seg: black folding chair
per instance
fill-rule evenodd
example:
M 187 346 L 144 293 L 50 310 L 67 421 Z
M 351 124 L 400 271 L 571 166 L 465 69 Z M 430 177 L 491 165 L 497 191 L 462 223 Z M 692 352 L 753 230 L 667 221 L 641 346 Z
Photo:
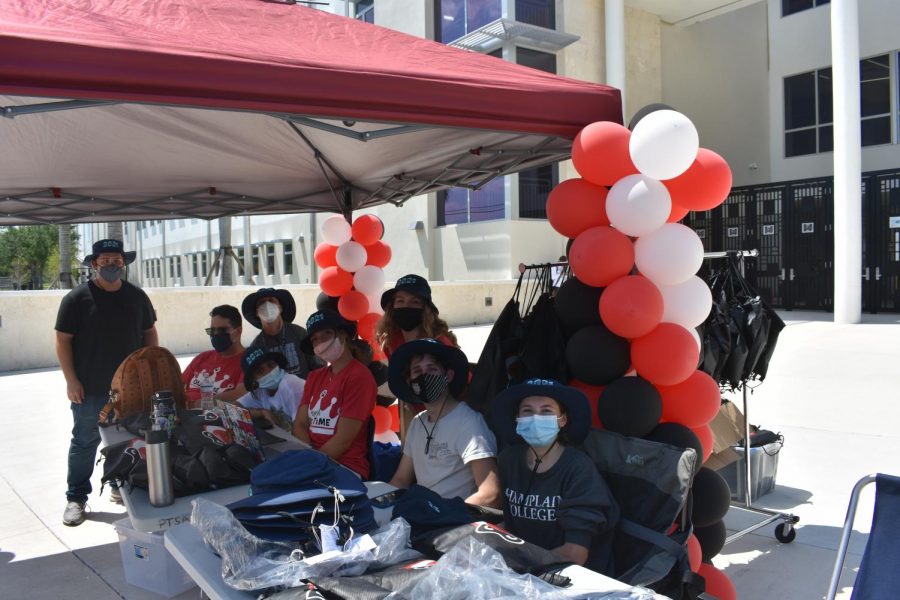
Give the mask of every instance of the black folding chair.
M 839 586 L 843 564 L 845 559 L 862 489 L 872 482 L 876 484 L 875 504 L 871 529 L 854 585 L 851 600 L 860 600 L 897 598 L 900 593 L 900 502 L 900 477 L 883 474 L 867 475 L 859 480 L 853 488 L 843 529 L 842 535 L 826 600 L 834 600 Z

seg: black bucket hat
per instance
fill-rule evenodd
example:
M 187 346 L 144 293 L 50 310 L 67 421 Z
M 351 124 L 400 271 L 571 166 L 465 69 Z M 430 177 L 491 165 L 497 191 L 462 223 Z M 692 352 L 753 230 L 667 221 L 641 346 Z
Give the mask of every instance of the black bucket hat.
M 412 274 L 408 274 L 399 279 L 394 287 L 384 292 L 381 297 L 381 306 L 384 310 L 393 303 L 393 299 L 398 291 L 404 291 L 419 297 L 426 301 L 426 302 L 436 314 L 440 313 L 432 301 L 432 294 L 430 286 L 426 279 L 418 275 Z
M 100 254 L 109 253 L 116 253 L 121 254 L 126 265 L 132 263 L 135 259 L 136 255 L 136 251 L 125 252 L 123 241 L 112 239 L 104 239 L 93 243 L 92 248 L 92 253 L 84 257 L 82 264 L 85 266 L 90 266 L 91 262 L 97 258 Z
M 301 350 L 306 354 L 311 355 L 313 352 L 311 337 L 316 332 L 329 329 L 346 331 L 351 339 L 356 338 L 357 328 L 355 323 L 347 321 L 338 313 L 330 309 L 322 309 L 310 315 L 306 322 L 307 335 L 300 343 Z
M 579 444 L 586 438 L 590 430 L 592 421 L 591 411 L 587 397 L 579 390 L 551 379 L 532 378 L 522 383 L 510 386 L 498 395 L 491 404 L 491 420 L 492 428 L 503 444 L 522 442 L 522 438 L 516 432 L 516 418 L 519 405 L 524 398 L 532 396 L 545 396 L 555 399 L 567 413 L 567 422 L 560 432 L 565 432 L 572 444 Z
M 468 360 L 465 354 L 458 348 L 444 344 L 432 338 L 425 338 L 404 343 L 390 355 L 388 370 L 388 383 L 391 390 L 399 399 L 408 402 L 421 404 L 406 379 L 409 364 L 413 356 L 427 354 L 435 357 L 445 368 L 453 370 L 454 374 L 453 380 L 449 384 L 449 390 L 451 395 L 458 398 L 465 387 L 468 377 Z
M 282 320 L 286 323 L 292 323 L 296 316 L 296 305 L 292 296 L 289 291 L 281 289 L 269 288 L 262 288 L 244 298 L 241 307 L 241 311 L 246 321 L 250 323 L 259 329 L 263 329 L 260 319 L 256 313 L 259 301 L 265 298 L 274 298 L 279 302 L 282 308 Z
M 245 388 L 250 392 L 256 388 L 256 382 L 253 376 L 253 372 L 259 364 L 267 360 L 271 360 L 275 362 L 284 370 L 288 364 L 283 354 L 279 352 L 269 351 L 264 348 L 251 346 L 246 349 L 241 359 L 241 368 L 243 372 Z

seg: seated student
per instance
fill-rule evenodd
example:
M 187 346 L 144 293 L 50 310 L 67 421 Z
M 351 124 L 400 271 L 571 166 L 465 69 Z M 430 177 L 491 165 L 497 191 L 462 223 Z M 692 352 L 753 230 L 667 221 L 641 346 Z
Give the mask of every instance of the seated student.
M 190 406 L 199 405 L 201 394 L 200 385 L 207 376 L 212 383 L 215 398 L 224 401 L 233 401 L 246 393 L 241 366 L 241 358 L 245 348 L 241 345 L 242 323 L 241 316 L 237 308 L 229 305 L 222 305 L 214 307 L 210 313 L 210 325 L 206 330 L 213 349 L 199 353 L 183 371 L 182 375 L 185 386 L 186 398 Z
M 439 318 L 439 311 L 432 301 L 431 289 L 426 279 L 414 274 L 409 274 L 398 279 L 396 286 L 382 293 L 381 304 L 384 313 L 376 326 L 376 337 L 383 350 L 388 357 L 403 343 L 416 339 L 433 338 L 449 346 L 458 346 L 456 338 L 445 321 Z
M 267 352 L 264 348 L 250 346 L 243 355 L 241 365 L 244 375 L 244 384 L 249 391 L 237 400 L 240 405 L 248 409 L 253 417 L 263 417 L 273 424 L 287 430 L 291 430 L 304 388 L 305 381 L 285 371 L 286 359 L 280 352 Z
M 283 354 L 287 362 L 286 371 L 305 379 L 309 372 L 321 365 L 314 357 L 302 351 L 301 346 L 307 335 L 307 331 L 299 325 L 293 323 L 296 313 L 296 303 L 288 290 L 269 288 L 262 288 L 247 296 L 242 302 L 241 311 L 248 322 L 262 330 L 251 343 L 252 346 L 260 347 Z
M 447 498 L 460 497 L 470 504 L 494 507 L 500 507 L 500 481 L 497 474 L 496 441 L 481 415 L 456 398 L 466 385 L 468 361 L 463 351 L 433 339 L 426 338 L 405 343 L 396 350 L 390 359 L 388 380 L 392 391 L 401 401 L 424 404 L 425 409 L 414 417 L 407 431 L 401 461 L 390 485 L 405 488 L 415 482 Z
M 618 507 L 601 476 L 587 456 L 570 445 L 580 444 L 588 434 L 591 424 L 591 414 L 587 399 L 580 391 L 552 380 L 532 379 L 505 389 L 493 402 L 493 425 L 504 445 L 499 457 L 499 470 L 504 498 L 504 527 L 513 534 L 556 553 L 564 559 L 603 573 L 611 573 L 611 549 L 613 529 L 618 517 Z
M 368 368 L 353 354 L 360 351 L 351 341 L 356 337 L 356 325 L 345 320 L 335 311 L 324 309 L 311 314 L 306 324 L 308 336 L 301 344 L 304 352 L 313 353 L 328 365 L 313 371 L 308 376 L 298 412 L 294 421 L 293 435 L 348 467 L 365 479 L 369 477 L 371 466 L 368 459 L 369 442 L 367 424 L 375 407 L 376 395 L 376 383 Z

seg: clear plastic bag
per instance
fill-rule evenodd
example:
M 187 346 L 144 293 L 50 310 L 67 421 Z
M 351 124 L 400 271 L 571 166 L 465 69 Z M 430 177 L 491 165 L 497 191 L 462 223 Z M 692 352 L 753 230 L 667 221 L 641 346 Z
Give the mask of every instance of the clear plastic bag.
M 355 576 L 372 569 L 382 568 L 404 561 L 423 556 L 409 547 L 410 526 L 404 519 L 395 519 L 370 535 L 371 541 L 366 540 L 362 544 L 357 536 L 345 545 L 343 550 L 304 558 L 295 545 L 264 540 L 250 534 L 226 507 L 198 498 L 192 501 L 191 524 L 201 532 L 205 540 L 222 559 L 222 577 L 226 584 L 239 590 L 258 590 L 273 587 L 297 587 L 305 579 L 328 576 Z
M 564 588 L 554 586 L 532 575 L 519 574 L 509 568 L 500 553 L 472 538 L 465 538 L 437 561 L 424 577 L 390 594 L 385 600 L 405 600 L 409 598 L 440 598 L 444 600 L 570 600 L 574 598 L 613 600 L 662 600 L 663 597 L 643 588 L 606 592 L 568 591 Z

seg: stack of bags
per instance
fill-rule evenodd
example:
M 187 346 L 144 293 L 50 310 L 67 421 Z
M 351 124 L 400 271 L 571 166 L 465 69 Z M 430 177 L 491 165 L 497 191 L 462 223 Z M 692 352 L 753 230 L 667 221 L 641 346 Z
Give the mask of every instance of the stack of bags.
M 227 506 L 250 533 L 262 539 L 303 544 L 314 541 L 321 551 L 322 525 L 339 541 L 377 529 L 373 509 L 367 496 L 366 487 L 356 474 L 316 450 L 293 450 L 282 454 L 255 468 L 251 474 L 251 496 Z

